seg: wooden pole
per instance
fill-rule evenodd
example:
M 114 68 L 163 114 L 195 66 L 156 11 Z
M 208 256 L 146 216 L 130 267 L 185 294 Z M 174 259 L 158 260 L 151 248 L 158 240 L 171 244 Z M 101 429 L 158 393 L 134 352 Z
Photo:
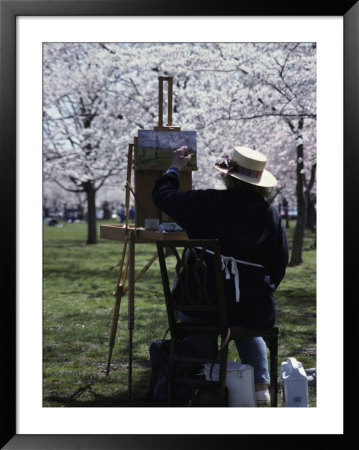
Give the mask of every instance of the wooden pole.
M 133 340 L 134 318 L 134 299 L 135 281 L 134 277 L 135 261 L 135 232 L 131 230 L 129 237 L 129 279 L 128 284 L 129 288 L 128 293 L 128 319 L 129 339 L 128 372 L 128 391 L 129 399 L 131 399 L 132 393 L 132 348 Z
M 172 121 L 173 97 L 173 77 L 166 77 L 158 76 L 159 86 L 158 113 L 159 111 L 158 126 L 153 128 L 156 130 L 163 131 L 180 131 L 180 127 L 173 126 Z M 165 126 L 163 123 L 163 84 L 164 80 L 168 82 L 168 109 L 167 122 Z
M 113 350 L 115 344 L 115 340 L 117 332 L 118 322 L 120 310 L 121 300 L 124 294 L 124 287 L 126 280 L 129 261 L 129 257 L 127 254 L 127 260 L 125 266 L 124 273 L 123 270 L 127 247 L 127 240 L 125 240 L 123 246 L 122 254 L 116 287 L 114 295 L 115 297 L 115 301 L 113 317 L 110 335 L 109 346 L 109 352 L 106 372 L 106 376 L 110 375 L 109 374 Z M 127 232 L 128 228 L 129 208 L 129 203 L 130 191 L 128 187 L 131 180 L 132 160 L 133 144 L 129 144 L 128 151 L 126 197 L 125 205 L 126 209 L 126 222 L 125 227 Z
M 129 215 L 130 201 L 130 190 L 129 186 L 131 185 L 131 179 L 133 151 L 134 144 L 129 144 L 128 153 L 127 177 L 126 190 L 126 198 L 125 202 L 126 212 L 126 221 L 125 225 L 126 227 L 126 231 L 128 228 Z
M 123 270 L 124 262 L 126 254 L 127 246 L 127 241 L 125 240 L 123 244 L 122 256 L 121 257 L 119 274 L 118 275 L 118 279 L 116 287 L 116 292 L 118 288 L 118 287 L 121 283 L 121 281 Z M 124 284 L 123 281 L 122 284 Z
M 121 299 L 123 295 L 123 284 L 119 285 L 116 293 L 116 297 L 114 309 L 113 318 L 110 336 L 109 347 L 109 352 L 106 372 L 106 376 L 110 375 L 109 374 L 113 350 L 115 344 L 115 340 L 119 315 L 121 300 Z
M 172 104 L 173 86 L 173 77 L 168 77 L 168 121 L 167 125 L 170 126 L 172 126 Z
M 158 125 L 159 127 L 163 127 L 163 77 L 159 77 L 159 118 Z
M 158 256 L 157 252 L 156 254 L 153 255 L 153 256 L 143 269 L 135 276 L 134 282 L 137 282 L 144 274 L 150 267 L 157 258 Z M 123 295 L 125 295 L 127 292 L 129 288 L 127 286 L 123 291 Z

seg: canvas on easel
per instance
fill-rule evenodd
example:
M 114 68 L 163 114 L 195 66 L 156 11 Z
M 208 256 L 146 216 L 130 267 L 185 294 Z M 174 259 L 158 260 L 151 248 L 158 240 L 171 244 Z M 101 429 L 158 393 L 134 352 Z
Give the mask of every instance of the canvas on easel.
M 165 170 L 170 166 L 172 159 L 174 149 L 175 150 L 182 146 L 187 146 L 189 155 L 191 153 L 191 158 L 185 170 L 193 170 L 197 168 L 196 131 L 169 131 L 147 130 L 139 130 L 138 135 L 138 144 L 136 168 L 146 170 L 156 169 Z

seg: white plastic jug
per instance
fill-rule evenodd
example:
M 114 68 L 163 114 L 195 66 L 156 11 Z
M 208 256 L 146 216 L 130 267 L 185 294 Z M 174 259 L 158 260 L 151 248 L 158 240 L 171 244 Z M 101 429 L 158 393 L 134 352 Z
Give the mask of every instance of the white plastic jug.
M 226 386 L 228 390 L 228 407 L 256 407 L 254 380 L 254 370 L 252 365 L 236 363 L 232 361 L 227 361 Z M 219 364 L 215 364 L 212 371 L 212 377 L 210 377 L 210 372 L 211 364 L 205 364 L 204 369 L 206 380 L 218 381 L 219 377 Z
M 308 396 L 308 380 L 304 369 L 301 363 L 297 361 L 294 357 L 290 357 L 287 361 L 282 363 L 280 373 L 281 386 L 282 406 L 285 407 L 309 407 Z

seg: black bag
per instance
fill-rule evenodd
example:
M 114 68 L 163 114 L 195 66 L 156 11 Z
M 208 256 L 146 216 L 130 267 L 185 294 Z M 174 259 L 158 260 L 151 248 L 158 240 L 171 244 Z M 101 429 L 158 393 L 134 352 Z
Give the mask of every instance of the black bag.
M 150 387 L 146 397 L 147 401 L 156 406 L 166 406 L 167 402 L 169 371 L 169 357 L 171 341 L 170 339 L 167 340 L 157 340 L 152 343 L 149 348 L 151 367 Z M 174 388 L 174 406 L 188 406 L 191 400 L 192 390 L 191 386 L 176 384 Z M 201 371 L 202 366 L 191 363 L 181 362 L 176 364 L 176 375 L 185 377 L 190 376 L 205 378 Z M 175 349 L 176 353 L 182 356 L 193 357 L 194 355 L 189 345 L 184 341 L 179 341 L 176 345 Z

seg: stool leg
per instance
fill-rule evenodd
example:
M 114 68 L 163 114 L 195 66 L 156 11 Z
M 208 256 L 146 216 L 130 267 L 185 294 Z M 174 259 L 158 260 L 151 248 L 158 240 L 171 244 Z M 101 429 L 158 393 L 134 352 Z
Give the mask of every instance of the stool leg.
M 167 406 L 174 406 L 175 386 L 175 337 L 174 339 L 172 335 L 171 340 L 170 347 L 169 364 L 168 371 L 169 369 L 168 376 L 169 374 L 168 381 L 167 402 Z
M 278 379 L 277 381 L 278 373 L 278 336 L 273 336 L 267 339 L 267 344 L 269 348 L 270 354 L 270 372 L 271 384 L 270 388 L 271 404 L 272 407 L 277 407 L 277 399 Z
M 222 350 L 222 354 L 220 360 L 220 364 L 222 369 L 221 371 L 221 375 L 219 379 L 220 381 L 220 397 L 219 406 L 223 406 L 223 407 L 227 406 L 226 384 L 227 365 L 228 355 L 228 345 Z

